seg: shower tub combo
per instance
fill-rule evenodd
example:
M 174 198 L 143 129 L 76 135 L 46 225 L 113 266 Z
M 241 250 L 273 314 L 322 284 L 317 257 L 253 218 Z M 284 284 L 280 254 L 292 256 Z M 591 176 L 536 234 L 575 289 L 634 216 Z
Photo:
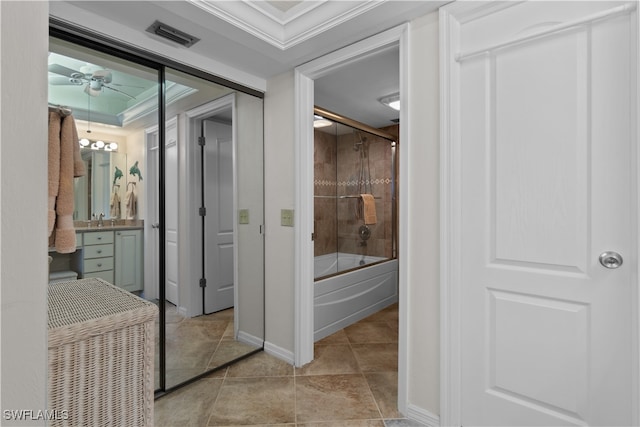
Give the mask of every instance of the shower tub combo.
M 314 278 L 314 341 L 319 340 L 398 301 L 398 261 L 396 255 L 396 208 L 395 187 L 396 137 L 384 130 L 372 128 L 323 109 L 315 107 L 316 118 L 331 123 L 328 127 L 315 129 L 314 182 Z
M 329 277 L 317 280 L 314 285 L 314 341 L 319 340 L 398 301 L 397 284 L 398 259 L 387 260 L 383 257 L 366 256 L 344 253 L 338 253 L 314 257 L 314 276 L 321 277 L 326 273 L 333 274 Z

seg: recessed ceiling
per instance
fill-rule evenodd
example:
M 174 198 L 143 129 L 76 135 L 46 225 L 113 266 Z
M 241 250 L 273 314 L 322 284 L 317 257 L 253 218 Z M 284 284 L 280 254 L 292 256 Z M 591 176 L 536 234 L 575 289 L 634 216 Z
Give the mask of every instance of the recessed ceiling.
M 48 65 L 49 69 L 48 101 L 50 105 L 70 108 L 77 120 L 87 122 L 86 128 L 90 128 L 92 123 L 110 125 L 112 130 L 116 128 L 128 128 L 129 132 L 155 123 L 158 101 L 158 76 L 156 71 L 104 53 L 57 39 L 51 37 L 49 45 Z M 231 89 L 168 69 L 166 75 L 165 96 L 168 114 L 184 105 L 211 100 L 232 92 Z

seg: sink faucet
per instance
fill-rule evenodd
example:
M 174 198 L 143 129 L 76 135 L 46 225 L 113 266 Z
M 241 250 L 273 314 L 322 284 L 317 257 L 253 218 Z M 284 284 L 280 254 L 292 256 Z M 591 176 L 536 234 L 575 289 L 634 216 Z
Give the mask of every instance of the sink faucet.
M 98 222 L 97 226 L 100 227 L 101 227 L 105 224 L 103 222 L 104 214 L 105 213 L 100 213 L 99 215 Z

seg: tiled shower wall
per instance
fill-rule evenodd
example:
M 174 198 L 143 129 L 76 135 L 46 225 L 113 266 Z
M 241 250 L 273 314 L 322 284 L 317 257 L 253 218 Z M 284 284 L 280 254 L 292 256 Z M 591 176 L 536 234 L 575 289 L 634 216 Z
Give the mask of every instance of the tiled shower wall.
M 391 143 L 387 140 L 368 133 L 359 131 L 337 136 L 316 130 L 315 135 L 314 163 L 315 171 L 314 186 L 316 195 L 358 195 L 362 192 L 370 192 L 376 199 L 377 224 L 369 225 L 372 234 L 364 246 L 359 234 L 359 229 L 363 222 L 358 211 L 360 202 L 358 198 L 315 198 L 314 214 L 315 220 L 315 256 L 337 251 L 374 256 L 392 257 Z M 362 146 L 359 150 L 354 150 L 354 144 L 360 141 L 360 135 L 364 144 L 366 156 L 363 160 L 366 188 L 360 180 Z M 387 132 L 398 137 L 398 125 L 382 129 Z

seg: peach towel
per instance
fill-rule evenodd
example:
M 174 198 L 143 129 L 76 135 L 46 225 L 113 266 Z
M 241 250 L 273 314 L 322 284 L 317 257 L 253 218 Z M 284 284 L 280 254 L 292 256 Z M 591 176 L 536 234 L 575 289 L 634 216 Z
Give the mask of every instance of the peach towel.
M 370 194 L 360 194 L 361 198 L 363 202 L 363 216 L 365 225 L 374 224 L 377 222 L 376 209 L 374 196 Z
M 55 227 L 54 239 L 56 251 L 60 253 L 73 253 L 76 249 L 76 239 L 73 221 L 74 201 L 74 177 L 84 176 L 85 172 L 84 164 L 81 158 L 75 121 L 71 115 L 61 117 L 59 113 L 49 111 L 48 159 L 48 226 L 49 234 L 51 238 Z

